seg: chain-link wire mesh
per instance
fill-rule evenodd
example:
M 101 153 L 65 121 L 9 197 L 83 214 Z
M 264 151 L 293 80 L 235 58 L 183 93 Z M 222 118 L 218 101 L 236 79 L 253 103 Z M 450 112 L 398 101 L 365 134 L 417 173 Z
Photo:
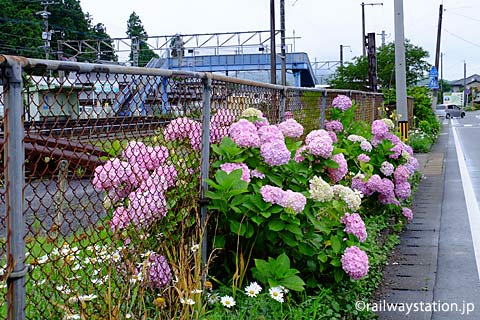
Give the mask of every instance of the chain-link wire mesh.
M 204 276 L 200 248 L 206 231 L 203 227 L 200 207 L 205 205 L 200 196 L 201 156 L 209 146 L 202 146 L 202 135 L 208 134 L 207 141 L 217 143 L 228 134 L 227 129 L 247 108 L 259 109 L 270 123 L 278 123 L 283 119 L 294 118 L 304 126 L 306 132 L 320 128 L 329 115 L 332 100 L 339 94 L 349 95 L 357 104 L 356 119 L 370 121 L 378 117 L 383 100 L 381 95 L 354 91 L 344 91 L 286 88 L 219 76 L 181 72 L 164 72 L 146 69 L 118 68 L 113 71 L 107 67 L 87 68 L 73 62 L 64 66 L 44 61 L 42 70 L 26 65 L 22 96 L 24 109 L 25 157 L 24 217 L 26 224 L 26 263 L 31 266 L 26 283 L 26 319 L 44 318 L 61 319 L 71 317 L 120 319 L 147 317 L 172 318 L 184 312 L 166 306 L 186 305 L 200 298 L 197 294 Z M 0 222 L 0 294 L 5 296 L 6 252 L 6 210 L 1 211 Z M 2 162 L 0 198 L 5 207 L 4 175 Z M 0 303 L 0 320 L 6 316 L 4 299 Z M 210 113 L 204 114 L 207 99 Z M 212 87 L 204 80 L 210 77 Z M 3 156 L 3 140 L 0 148 Z M 215 158 L 207 158 L 213 164 Z
M 4 105 L 5 87 L 0 84 L 0 131 L 1 129 L 0 138 L 0 207 L 2 208 L 0 211 L 0 310 L 5 310 L 6 306 L 6 284 L 7 262 L 6 248 L 7 240 L 6 242 L 7 235 L 5 199 L 5 194 L 6 190 L 5 185 L 4 158 L 4 147 L 5 143 L 4 132 L 5 132 L 4 125 Z M 0 311 L 0 319 L 2 318 L 2 314 Z

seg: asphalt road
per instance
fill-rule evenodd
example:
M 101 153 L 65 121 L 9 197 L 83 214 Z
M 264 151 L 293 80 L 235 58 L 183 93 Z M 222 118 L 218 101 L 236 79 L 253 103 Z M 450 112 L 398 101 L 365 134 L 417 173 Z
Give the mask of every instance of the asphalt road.
M 445 162 L 444 194 L 442 204 L 442 211 L 438 249 L 437 271 L 434 289 L 434 300 L 451 307 L 447 312 L 434 312 L 431 318 L 436 320 L 445 319 L 451 320 L 458 319 L 480 319 L 480 214 L 479 210 L 480 184 L 480 111 L 468 113 L 464 119 L 457 118 L 448 120 L 449 124 L 447 151 Z M 458 311 L 454 312 L 453 303 Z

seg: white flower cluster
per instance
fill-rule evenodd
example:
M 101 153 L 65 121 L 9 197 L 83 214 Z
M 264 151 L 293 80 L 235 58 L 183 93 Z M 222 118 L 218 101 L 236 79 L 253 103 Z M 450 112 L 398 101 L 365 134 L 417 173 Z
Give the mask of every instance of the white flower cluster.
M 357 211 L 360 207 L 361 203 L 361 200 L 363 196 L 361 192 L 357 190 L 355 190 L 355 191 L 348 187 L 346 187 L 342 185 L 336 185 L 332 187 L 333 191 L 334 194 L 342 199 L 347 205 L 349 209 L 353 211 Z
M 368 140 L 362 136 L 356 135 L 350 135 L 346 138 L 350 141 L 353 142 L 361 142 L 359 143 L 364 142 Z
M 259 118 L 263 117 L 263 115 L 261 111 L 257 109 L 253 108 L 247 108 L 242 112 L 241 116 L 244 117 L 248 118 L 253 117 Z
M 380 120 L 382 121 L 387 125 L 390 130 L 394 129 L 395 127 L 395 125 L 391 119 L 385 118 Z
M 334 195 L 333 191 L 330 185 L 320 177 L 316 176 L 309 181 L 310 183 L 310 198 L 311 198 L 320 202 L 323 202 L 332 200 Z

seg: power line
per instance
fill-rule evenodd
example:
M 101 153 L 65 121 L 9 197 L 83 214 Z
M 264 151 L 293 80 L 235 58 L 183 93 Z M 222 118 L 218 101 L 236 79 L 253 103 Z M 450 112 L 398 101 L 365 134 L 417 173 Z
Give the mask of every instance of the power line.
M 451 14 L 466 18 L 477 22 L 480 22 L 480 19 L 475 18 L 471 17 L 465 15 L 452 12 L 449 11 L 451 10 L 447 11 L 451 13 Z
M 475 43 L 460 36 L 448 31 L 447 29 L 443 29 L 444 31 L 457 38 L 465 42 L 475 46 L 478 47 L 480 47 L 480 44 Z

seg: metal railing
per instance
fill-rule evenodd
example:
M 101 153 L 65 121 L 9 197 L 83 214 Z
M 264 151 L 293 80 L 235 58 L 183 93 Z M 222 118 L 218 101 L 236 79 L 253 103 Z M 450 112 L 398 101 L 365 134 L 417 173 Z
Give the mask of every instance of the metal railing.
M 368 121 L 378 118 L 383 101 L 382 95 L 355 91 L 309 89 L 274 85 L 243 80 L 213 74 L 30 59 L 11 56 L 0 56 L 2 82 L 0 104 L 4 105 L 3 126 L 0 148 L 3 152 L 0 193 L 0 295 L 0 319 L 29 319 L 44 318 L 61 319 L 76 313 L 87 319 L 96 316 L 119 318 L 136 308 L 125 302 L 134 290 L 147 290 L 158 293 L 168 289 L 167 282 L 180 275 L 173 244 L 183 241 L 177 248 L 189 248 L 192 244 L 202 242 L 202 266 L 207 258 L 207 234 L 196 234 L 191 227 L 206 224 L 205 180 L 210 174 L 210 143 L 219 141 L 215 134 L 225 129 L 233 114 L 237 116 L 248 107 L 259 108 L 271 123 L 278 123 L 289 113 L 309 131 L 321 127 L 328 118 L 331 100 L 339 94 L 347 94 L 357 103 L 356 119 Z M 167 260 L 171 267 L 158 271 L 163 277 L 149 279 L 149 287 L 139 275 L 162 259 Z M 129 210 L 133 210 L 136 202 L 143 219 L 120 215 Z M 187 118 L 190 130 L 173 127 Z M 212 125 L 213 116 L 223 127 Z M 203 277 L 202 270 L 191 271 Z M 157 183 L 148 186 L 149 178 Z M 129 229 L 133 225 L 142 227 Z

